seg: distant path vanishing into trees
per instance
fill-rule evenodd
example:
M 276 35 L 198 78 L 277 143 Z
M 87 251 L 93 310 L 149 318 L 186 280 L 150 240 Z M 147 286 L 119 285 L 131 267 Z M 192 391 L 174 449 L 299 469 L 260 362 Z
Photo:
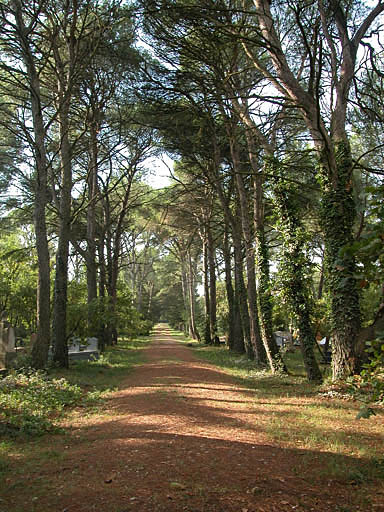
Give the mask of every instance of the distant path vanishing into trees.
M 355 487 L 331 480 L 322 474 L 330 461 L 342 465 L 350 458 L 340 455 L 281 447 L 266 434 L 271 418 L 268 400 L 254 400 L 256 391 L 238 386 L 235 380 L 218 369 L 197 359 L 190 348 L 173 339 L 167 326 L 159 324 L 153 335 L 154 341 L 146 351 L 147 362 L 135 370 L 124 383 L 124 389 L 113 394 L 106 414 L 79 418 L 70 435 L 66 436 L 63 459 L 48 462 L 40 471 L 42 490 L 35 507 L 24 509 L 46 512 L 135 512 L 170 511 L 209 512 L 310 511 L 365 510 L 356 503 Z M 371 510 L 384 510 L 378 506 Z M 7 510 L 19 511 L 21 507 Z

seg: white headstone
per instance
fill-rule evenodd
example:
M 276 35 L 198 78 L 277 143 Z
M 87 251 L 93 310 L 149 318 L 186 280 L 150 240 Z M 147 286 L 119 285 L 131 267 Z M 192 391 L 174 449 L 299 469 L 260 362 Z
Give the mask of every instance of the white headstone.
M 98 338 L 94 337 L 90 337 L 92 338 L 88 338 L 87 343 L 88 341 L 87 350 L 92 351 L 97 351 L 98 349 Z
M 16 340 L 15 335 L 15 331 L 13 327 L 14 326 L 9 326 L 6 332 L 7 342 L 7 346 L 6 351 L 9 352 L 15 352 L 15 342 Z
M 6 366 L 6 361 L 7 341 L 5 321 L 2 316 L 0 320 L 0 368 L 5 368 Z
M 79 352 L 80 350 L 80 339 L 75 337 L 74 337 L 70 339 L 68 345 L 68 351 L 71 352 Z

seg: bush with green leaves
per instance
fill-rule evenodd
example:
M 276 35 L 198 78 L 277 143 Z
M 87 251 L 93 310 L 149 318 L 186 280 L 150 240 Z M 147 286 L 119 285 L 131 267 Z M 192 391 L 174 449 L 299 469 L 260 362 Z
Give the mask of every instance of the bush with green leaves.
M 55 430 L 56 421 L 62 414 L 66 406 L 73 406 L 82 399 L 82 391 L 79 386 L 70 384 L 65 378 L 51 379 L 44 373 L 40 371 L 32 371 L 24 373 L 14 371 L 0 380 L 0 432 L 11 434 L 20 433 L 30 435 L 40 435 L 48 431 Z
M 369 362 L 364 365 L 361 373 L 352 377 L 350 381 L 352 392 L 355 398 L 363 402 L 359 412 L 357 418 L 368 418 L 376 413 L 372 407 L 373 404 L 384 404 L 384 332 L 375 340 L 367 343 L 367 348 L 366 350 L 369 355 Z

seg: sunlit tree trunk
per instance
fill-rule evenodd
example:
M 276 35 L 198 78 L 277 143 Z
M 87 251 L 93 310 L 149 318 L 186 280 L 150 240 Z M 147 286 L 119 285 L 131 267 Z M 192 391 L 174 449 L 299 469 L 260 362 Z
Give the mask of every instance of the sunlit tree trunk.
M 196 300 L 195 293 L 196 295 L 195 284 L 195 271 L 194 266 L 192 260 L 190 248 L 188 248 L 187 253 L 187 258 L 188 280 L 187 284 L 188 286 L 188 291 L 190 311 L 190 331 L 192 338 L 200 340 L 200 335 L 197 328 L 196 321 Z
M 266 362 L 266 354 L 260 334 L 259 320 L 257 306 L 257 292 L 256 287 L 255 264 L 254 242 L 251 228 L 250 217 L 250 211 L 248 197 L 241 170 L 240 160 L 236 141 L 233 134 L 229 134 L 232 160 L 234 168 L 236 188 L 239 205 L 239 210 L 241 221 L 243 237 L 245 245 L 245 256 L 247 275 L 247 298 L 249 314 L 250 338 L 256 362 L 260 364 Z
M 34 137 L 34 144 L 33 148 L 36 168 L 35 195 L 34 204 L 34 220 L 38 266 L 37 305 L 37 336 L 32 348 L 32 363 L 35 368 L 44 368 L 47 364 L 50 339 L 50 260 L 47 234 L 46 219 L 48 164 L 46 153 L 46 135 L 43 116 L 40 78 L 36 66 L 35 58 L 29 38 L 30 33 L 25 24 L 23 17 L 23 6 L 19 0 L 13 0 L 11 4 L 14 10 L 16 29 L 16 36 L 20 44 L 30 89 L 30 96 Z

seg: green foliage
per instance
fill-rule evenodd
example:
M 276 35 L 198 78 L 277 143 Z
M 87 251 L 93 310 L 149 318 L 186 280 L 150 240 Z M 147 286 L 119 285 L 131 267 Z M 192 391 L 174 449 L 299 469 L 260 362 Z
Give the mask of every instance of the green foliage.
M 353 243 L 347 248 L 347 252 L 357 257 L 359 264 L 358 270 L 355 274 L 355 277 L 358 281 L 361 288 L 364 289 L 372 285 L 376 285 L 381 286 L 384 275 L 384 231 L 383 227 L 384 209 L 384 185 L 377 187 L 370 187 L 366 188 L 367 200 L 369 200 L 368 218 L 365 229 L 359 240 Z
M 340 142 L 335 145 L 335 155 L 338 174 L 337 183 L 333 180 L 325 163 L 326 153 L 322 157 L 324 162 L 320 161 L 320 168 L 319 173 L 322 190 L 321 220 L 325 238 L 325 249 L 327 276 L 327 286 L 330 293 L 331 303 L 331 326 L 341 339 L 348 338 L 356 334 L 360 326 L 360 310 L 359 297 L 356 279 L 356 263 L 354 255 L 349 249 L 353 242 L 353 230 L 356 213 L 351 172 L 353 167 L 352 162 L 351 150 L 348 142 Z
M 369 362 L 364 365 L 360 375 L 353 376 L 349 381 L 354 397 L 363 402 L 363 404 L 357 416 L 357 419 L 364 418 L 368 418 L 376 413 L 370 405 L 377 403 L 384 404 L 384 333 L 378 338 L 371 342 L 367 342 L 367 347 L 366 351 L 370 357 Z
M 14 434 L 18 433 L 30 435 L 39 435 L 55 429 L 55 421 L 63 412 L 65 407 L 78 403 L 82 397 L 82 392 L 79 386 L 70 384 L 64 378 L 56 379 L 49 379 L 42 371 L 28 373 L 12 372 L 0 381 L 0 429 L 3 433 Z
M 133 305 L 133 301 L 132 294 L 126 284 L 122 280 L 118 283 L 116 307 L 112 308 L 112 301 L 110 297 L 99 297 L 95 299 L 89 304 L 86 303 L 86 287 L 85 282 L 71 281 L 69 285 L 68 320 L 68 331 L 70 334 L 85 340 L 87 337 L 97 335 L 100 331 L 103 325 L 115 325 L 118 331 L 131 338 L 141 335 L 148 335 L 153 326 L 153 322 L 142 317 L 142 316 Z
M 37 281 L 36 256 L 33 250 L 28 247 L 25 238 L 26 234 L 20 230 L 16 230 L 12 233 L 1 237 L 0 242 L 0 310 L 7 310 L 9 321 L 16 327 L 20 327 L 25 328 L 31 331 L 35 330 L 36 291 Z

